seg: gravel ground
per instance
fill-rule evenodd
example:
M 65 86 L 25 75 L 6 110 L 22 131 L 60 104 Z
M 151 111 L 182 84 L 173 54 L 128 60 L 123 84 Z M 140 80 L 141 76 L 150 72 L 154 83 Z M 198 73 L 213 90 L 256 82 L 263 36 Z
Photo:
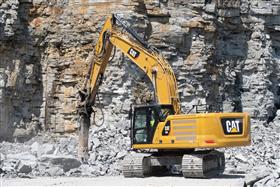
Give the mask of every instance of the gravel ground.
M 66 177 L 59 177 L 55 178 L 47 177 L 41 177 L 29 179 L 27 178 L 2 178 L 1 183 L 1 187 L 4 186 L 239 186 L 237 187 L 243 186 L 244 182 L 244 176 L 240 175 L 224 175 L 219 178 L 207 179 L 187 179 L 180 176 L 157 177 L 139 178 L 125 178 L 121 176 L 107 177 L 84 178 Z

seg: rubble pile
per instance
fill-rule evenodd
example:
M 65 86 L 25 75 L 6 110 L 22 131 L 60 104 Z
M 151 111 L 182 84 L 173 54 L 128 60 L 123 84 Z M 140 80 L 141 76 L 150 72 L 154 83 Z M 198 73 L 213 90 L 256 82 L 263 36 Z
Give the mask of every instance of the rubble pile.
M 77 135 L 75 133 L 78 127 L 76 111 L 77 101 L 77 90 L 81 87 L 87 68 L 86 59 L 93 50 L 101 28 L 106 17 L 112 13 L 117 13 L 151 45 L 157 47 L 170 64 L 176 75 L 183 112 L 189 111 L 194 104 L 210 104 L 209 111 L 248 112 L 252 118 L 252 146 L 242 148 L 226 149 L 228 166 L 227 173 L 236 172 L 249 174 L 246 179 L 248 184 L 264 184 L 275 185 L 279 184 L 279 173 L 277 169 L 279 161 L 279 135 L 279 130 L 280 88 L 280 66 L 280 21 L 280 0 L 267 1 L 263 0 L 221 0 L 213 1 L 195 0 L 183 1 L 179 0 L 169 1 L 138 0 L 130 1 L 92 1 L 0 0 L 0 136 L 1 172 L 8 176 L 12 176 L 24 173 L 31 175 L 55 176 L 60 175 L 120 175 L 119 163 L 128 152 L 130 145 L 128 112 L 131 104 L 137 104 L 151 102 L 152 98 L 151 84 L 140 70 L 118 51 L 106 70 L 103 83 L 99 90 L 90 137 L 90 158 L 88 164 L 82 164 L 76 158 Z M 262 175 L 254 174 L 259 171 Z
M 2 142 L 0 149 L 1 168 L 4 176 L 16 177 L 17 176 L 54 176 L 65 175 L 69 171 L 74 168 L 80 167 L 81 163 L 77 158 L 77 153 L 76 148 L 77 144 L 76 137 L 56 137 L 46 134 L 38 136 L 24 143 L 25 144 L 19 143 Z
M 280 186 L 280 179 L 279 175 L 280 171 L 280 152 L 279 148 L 280 140 L 279 134 L 280 130 L 280 112 L 278 109 L 277 113 L 277 117 L 271 122 L 269 124 L 265 122 L 261 124 L 259 121 L 253 121 L 252 124 L 253 125 L 251 130 L 252 138 L 252 145 L 247 147 L 226 149 L 224 150 L 226 154 L 226 173 L 237 174 L 246 174 L 245 181 L 248 185 L 265 186 L 263 185 L 272 186 Z
M 39 133 L 39 135 L 24 143 L 18 143 L 2 142 L 0 145 L 0 162 L 1 174 L 7 177 L 23 177 L 46 176 L 92 176 L 117 175 L 121 175 L 121 162 L 125 155 L 129 154 L 130 140 L 127 136 L 128 132 L 128 126 L 119 128 L 112 127 L 109 129 L 102 125 L 99 127 L 93 127 L 95 133 L 91 132 L 90 143 L 90 156 L 87 163 L 81 163 L 77 157 L 77 136 L 68 136 L 54 135 L 50 133 Z M 278 116 L 274 121 L 269 124 L 258 126 L 259 122 L 253 121 L 252 135 L 252 145 L 248 147 L 221 149 L 225 152 L 226 158 L 226 169 L 225 174 L 240 174 L 245 175 L 245 182 L 249 185 L 264 186 L 262 185 L 275 186 L 279 186 L 280 178 L 280 161 L 280 152 L 278 148 L 280 141 L 279 135 L 280 129 L 280 111 Z

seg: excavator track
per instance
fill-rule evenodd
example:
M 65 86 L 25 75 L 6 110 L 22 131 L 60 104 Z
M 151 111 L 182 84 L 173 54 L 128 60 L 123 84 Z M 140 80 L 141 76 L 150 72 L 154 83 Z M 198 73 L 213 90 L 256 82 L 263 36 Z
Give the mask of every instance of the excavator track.
M 184 177 L 189 178 L 210 178 L 218 175 L 224 172 L 225 164 L 224 154 L 221 152 L 215 150 L 213 151 L 200 151 L 196 153 L 192 154 L 185 154 L 182 159 L 182 173 Z
M 214 150 L 213 149 L 212 154 L 213 152 L 218 155 L 219 161 L 218 159 L 219 164 L 218 162 L 219 169 L 218 167 L 219 176 L 221 173 L 222 175 L 225 169 L 225 156 L 223 152 L 219 152 L 219 151 Z
M 181 166 L 181 170 L 184 177 L 189 178 L 210 178 L 219 175 L 223 173 L 225 168 L 225 160 L 224 153 L 220 152 L 216 150 L 206 150 L 204 151 L 197 151 L 190 154 L 179 155 L 169 155 L 161 156 L 159 155 L 139 153 L 134 155 L 128 156 L 123 160 L 123 173 L 124 177 L 140 177 L 140 178 L 148 176 L 151 174 L 154 174 L 154 170 L 164 166 L 178 165 Z M 163 173 L 164 171 L 162 170 L 156 173 Z
M 150 172 L 149 157 L 151 155 L 147 154 L 138 154 L 133 157 L 131 156 L 127 156 L 123 161 L 123 173 L 124 177 L 137 177 L 142 178 L 149 175 Z

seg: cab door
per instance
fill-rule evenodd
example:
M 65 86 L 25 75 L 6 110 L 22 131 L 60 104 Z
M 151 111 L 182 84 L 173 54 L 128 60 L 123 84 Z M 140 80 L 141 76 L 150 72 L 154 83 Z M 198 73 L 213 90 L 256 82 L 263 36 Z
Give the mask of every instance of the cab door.
M 135 108 L 134 112 L 133 127 L 133 131 L 132 136 L 133 144 L 148 144 L 152 143 L 152 141 L 154 130 L 156 126 L 157 122 L 155 118 L 153 108 L 151 107 L 138 107 L 140 108 Z

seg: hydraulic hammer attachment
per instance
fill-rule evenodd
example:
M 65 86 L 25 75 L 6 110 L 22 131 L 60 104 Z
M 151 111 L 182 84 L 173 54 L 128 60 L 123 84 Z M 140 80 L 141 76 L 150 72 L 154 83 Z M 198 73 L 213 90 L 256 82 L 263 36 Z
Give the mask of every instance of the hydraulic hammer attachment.
M 79 144 L 78 155 L 82 162 L 86 162 L 88 159 L 88 140 L 89 134 L 90 120 L 90 116 L 85 115 L 81 114 L 83 115 L 79 115 L 79 122 L 80 126 L 79 133 Z
M 81 160 L 82 162 L 86 162 L 88 159 L 88 142 L 89 132 L 91 113 L 93 112 L 92 108 L 88 103 L 88 96 L 89 96 L 87 88 L 88 81 L 89 81 L 94 61 L 94 56 L 91 56 L 88 58 L 90 62 L 90 66 L 87 73 L 83 86 L 82 90 L 79 90 L 78 95 L 79 93 L 80 101 L 77 108 L 79 119 L 78 118 L 79 128 L 79 139 L 78 152 L 78 156 Z
M 89 135 L 90 119 L 92 111 L 93 111 L 91 107 L 86 104 L 85 99 L 87 97 L 86 92 L 79 91 L 79 96 L 80 94 L 81 101 L 78 106 L 79 120 L 78 118 L 79 128 L 79 142 L 78 155 L 82 162 L 86 162 L 88 158 L 88 139 Z

